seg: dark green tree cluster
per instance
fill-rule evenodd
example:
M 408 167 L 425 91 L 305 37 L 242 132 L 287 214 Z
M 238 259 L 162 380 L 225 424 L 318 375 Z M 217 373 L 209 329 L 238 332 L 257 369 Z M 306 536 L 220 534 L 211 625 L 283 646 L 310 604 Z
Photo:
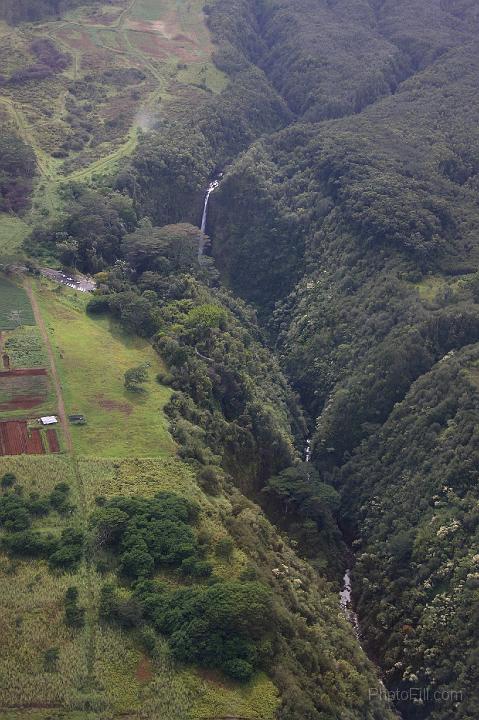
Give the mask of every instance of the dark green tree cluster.
M 96 0 L 36 0 L 32 3 L 31 0 L 3 0 L 0 4 L 0 18 L 11 24 L 16 24 L 22 22 L 33 22 L 52 15 L 57 16 L 66 11 L 79 5 L 94 2 Z
M 302 555 L 308 558 L 313 565 L 319 560 L 320 568 L 324 569 L 324 558 L 328 558 L 335 571 L 340 572 L 343 565 L 341 553 L 345 548 L 335 520 L 335 515 L 339 507 L 340 496 L 333 486 L 322 481 L 318 472 L 312 463 L 301 462 L 284 470 L 277 475 L 270 477 L 262 491 L 266 499 L 263 503 L 272 519 L 281 527 L 287 531 L 289 536 L 295 539 Z
M 160 587 L 152 581 L 139 583 L 133 593 L 142 606 L 146 619 L 152 623 L 157 631 L 168 636 L 174 657 L 181 662 L 198 664 L 208 667 L 221 668 L 228 676 L 243 682 L 250 679 L 254 671 L 273 651 L 268 638 L 275 634 L 271 631 L 273 619 L 272 597 L 269 588 L 257 582 L 243 582 L 239 581 L 219 582 L 212 585 L 187 588 L 172 592 Z
M 0 139 L 0 212 L 20 212 L 28 207 L 32 189 L 33 180 L 36 173 L 36 162 L 33 150 L 18 137 L 11 133 L 2 131 Z
M 31 254 L 40 258 L 56 257 L 66 266 L 92 273 L 99 272 L 116 261 L 121 255 L 121 242 L 127 232 L 133 230 L 138 220 L 130 199 L 119 193 L 107 190 L 97 191 L 82 186 L 70 185 L 65 191 L 65 214 L 48 227 L 35 229 L 25 242 L 25 248 Z
M 199 509 L 196 505 L 174 494 L 163 492 L 150 499 L 139 497 L 118 497 L 107 501 L 93 513 L 91 523 L 95 533 L 97 546 L 108 550 L 118 557 L 118 569 L 121 575 L 132 580 L 151 577 L 155 570 L 160 567 L 169 567 L 177 570 L 185 576 L 205 577 L 211 574 L 213 568 L 204 558 L 204 552 L 198 541 L 192 526 L 197 520 Z
M 73 508 L 69 501 L 70 487 L 65 483 L 60 483 L 46 496 L 41 496 L 37 493 L 31 493 L 27 498 L 13 474 L 5 474 L 1 484 L 3 492 L 0 496 L 0 519 L 1 545 L 11 555 L 21 557 L 39 557 L 47 560 L 51 569 L 65 571 L 74 570 L 82 559 L 84 547 L 84 534 L 74 527 L 65 527 L 60 534 L 44 533 L 34 527 L 36 520 L 54 511 L 63 516 L 70 514 Z
M 272 613 L 271 597 L 268 588 L 258 583 L 240 582 L 223 582 L 215 578 L 211 585 L 197 584 L 172 592 L 150 579 L 158 569 L 176 569 L 185 581 L 198 583 L 212 575 L 212 566 L 205 558 L 208 547 L 200 545 L 194 528 L 199 516 L 199 506 L 173 493 L 161 492 L 152 498 L 132 497 L 118 497 L 101 503 L 91 518 L 97 548 L 117 555 L 119 577 L 131 585 L 134 591 L 128 595 L 120 594 L 114 584 L 107 584 L 102 587 L 100 615 L 106 621 L 115 622 L 125 628 L 146 627 L 145 623 L 150 623 L 156 631 L 168 637 L 174 657 L 182 662 L 220 668 L 237 680 L 248 681 L 260 662 L 264 648 L 261 643 L 269 630 Z M 66 596 L 66 620 L 74 626 L 83 615 L 77 605 L 78 594 L 71 587 Z

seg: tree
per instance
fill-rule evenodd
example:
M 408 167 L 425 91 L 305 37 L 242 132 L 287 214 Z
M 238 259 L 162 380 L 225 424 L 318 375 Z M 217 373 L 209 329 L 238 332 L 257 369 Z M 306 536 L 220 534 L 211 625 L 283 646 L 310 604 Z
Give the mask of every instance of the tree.
M 118 543 L 126 528 L 127 523 L 129 519 L 129 515 L 119 508 L 107 506 L 96 510 L 93 514 L 90 521 L 93 528 L 95 528 L 97 533 L 97 541 L 99 545 L 108 544 L 114 545 Z
M 154 227 L 147 221 L 143 221 L 140 227 L 133 233 L 126 236 L 123 242 L 123 248 L 126 259 L 138 272 L 153 271 L 166 275 L 176 272 L 198 272 L 199 268 L 198 259 L 198 246 L 200 239 L 200 234 L 197 227 L 185 223 L 160 227 Z
M 153 558 L 149 552 L 146 543 L 139 538 L 132 547 L 121 555 L 120 571 L 130 578 L 136 579 L 150 576 L 154 567 L 154 562 Z
M 142 365 L 128 369 L 124 374 L 124 387 L 130 392 L 141 393 L 146 391 L 142 386 L 143 383 L 147 382 L 148 378 L 148 370 L 149 364 L 147 363 L 142 364 Z

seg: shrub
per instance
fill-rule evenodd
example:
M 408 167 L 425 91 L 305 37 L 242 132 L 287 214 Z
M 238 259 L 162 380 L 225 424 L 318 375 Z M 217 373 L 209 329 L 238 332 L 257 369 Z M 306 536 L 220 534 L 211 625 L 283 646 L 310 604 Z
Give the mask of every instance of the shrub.
M 96 314 L 100 314 L 106 312 L 109 308 L 109 304 L 108 299 L 104 296 L 94 296 L 88 303 L 86 308 L 86 312 L 93 315 Z
M 9 494 L 0 498 L 0 522 L 7 531 L 12 532 L 19 532 L 25 530 L 31 526 L 30 515 L 23 499 L 15 494 Z
M 37 516 L 44 516 L 49 514 L 51 508 L 48 498 L 40 497 L 38 493 L 31 493 L 28 503 L 28 508 L 30 513 Z
M 222 669 L 231 677 L 241 682 L 246 682 L 251 679 L 254 672 L 253 666 L 247 661 L 240 659 L 233 659 L 225 662 Z
M 221 482 L 223 475 L 221 469 L 213 465 L 207 465 L 201 469 L 198 474 L 198 482 L 202 489 L 208 494 L 214 496 L 218 495 L 221 490 Z
M 5 490 L 10 488 L 15 484 L 16 480 L 16 476 L 12 473 L 7 473 L 3 475 L 1 482 L 1 486 L 3 490 Z
M 54 673 L 58 672 L 59 651 L 58 648 L 51 647 L 44 652 L 43 661 L 43 667 L 45 672 L 50 673 Z
M 199 560 L 194 557 L 188 557 L 182 561 L 180 569 L 182 573 L 187 576 L 200 578 L 203 577 L 209 577 L 213 571 L 213 567 L 210 562 L 203 560 Z
M 152 573 L 154 566 L 154 562 L 153 557 L 149 554 L 146 543 L 138 541 L 138 544 L 135 545 L 129 550 L 121 555 L 120 571 L 127 576 L 131 578 L 135 578 L 148 577 Z
M 49 564 L 52 569 L 56 569 L 71 570 L 76 568 L 82 559 L 83 554 L 84 536 L 82 532 L 71 528 L 65 528 L 62 532 L 58 545 L 58 549 L 49 556 Z
M 217 557 L 228 560 L 231 560 L 234 550 L 234 544 L 230 537 L 226 537 L 219 540 L 216 545 L 215 549 L 215 553 Z
M 28 530 L 23 531 L 10 534 L 3 540 L 3 546 L 7 549 L 14 555 L 30 557 L 44 557 L 55 551 L 57 547 L 57 541 L 51 534 L 43 535 L 36 531 Z
M 55 487 L 50 494 L 49 499 L 50 499 L 50 503 L 53 509 L 62 514 L 64 514 L 72 509 L 72 506 L 67 501 L 70 491 L 70 489 L 67 483 L 58 483 Z
M 78 605 L 78 588 L 72 586 L 67 589 L 64 597 L 65 611 L 65 622 L 69 627 L 76 628 L 82 628 L 85 623 L 85 608 Z

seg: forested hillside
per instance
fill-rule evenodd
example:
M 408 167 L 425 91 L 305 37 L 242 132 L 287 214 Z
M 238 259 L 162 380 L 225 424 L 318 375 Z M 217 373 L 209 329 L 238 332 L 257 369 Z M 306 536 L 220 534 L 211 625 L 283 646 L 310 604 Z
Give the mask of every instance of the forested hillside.
M 477 715 L 474 674 L 477 670 L 474 609 L 478 601 L 474 580 L 477 539 L 473 515 L 478 476 L 470 455 L 477 412 L 461 373 L 451 376 L 452 366 L 437 361 L 478 341 L 477 224 L 478 107 L 476 99 L 478 15 L 475 3 L 393 3 L 342 3 L 307 7 L 321 29 L 304 13 L 293 23 L 298 4 L 270 3 L 260 25 L 264 43 L 281 31 L 287 40 L 261 52 L 256 59 L 298 118 L 286 129 L 255 144 L 231 166 L 212 201 L 210 228 L 216 261 L 228 286 L 258 307 L 286 372 L 315 425 L 313 457 L 324 478 L 333 482 L 344 498 L 339 520 L 358 550 L 356 582 L 358 605 L 368 647 L 386 673 L 386 682 L 390 688 L 463 688 L 463 702 L 454 707 L 459 718 Z M 453 701 L 400 704 L 404 718 L 449 718 Z M 312 49 L 322 31 L 333 44 L 322 72 L 306 73 L 305 48 Z M 362 32 L 381 44 L 387 63 L 378 50 L 371 62 L 361 47 Z M 358 34 L 347 44 L 343 19 L 346 5 Z M 322 13 L 329 13 L 338 25 L 322 22 Z M 321 53 L 317 50 L 311 62 L 317 69 Z M 445 523 L 434 507 L 445 508 Z M 368 79 L 355 80 L 359 73 L 369 73 Z M 330 103 L 318 101 L 324 91 Z
M 82 0 L 33 0 L 0 0 L 0 18 L 11 24 L 16 24 L 24 21 L 28 22 L 37 21 L 45 17 L 52 15 L 58 16 L 62 13 L 77 6 L 87 4 Z M 90 0 L 91 3 L 96 0 Z
M 236 716 L 253 720 L 379 720 L 393 718 L 379 674 L 403 720 L 475 720 L 477 716 L 479 571 L 477 433 L 479 418 L 479 99 L 479 11 L 476 0 L 211 0 L 204 4 L 120 0 L 112 5 L 76 10 L 67 22 L 20 27 L 12 42 L 3 34 L 5 127 L 0 182 L 2 220 L 30 223 L 23 249 L 31 273 L 46 265 L 94 274 L 98 288 L 87 301 L 38 283 L 36 287 L 66 389 L 92 386 L 103 400 L 91 413 L 122 413 L 122 428 L 138 423 L 135 440 L 110 439 L 128 459 L 113 458 L 102 433 L 75 427 L 74 442 L 110 459 L 108 467 L 83 458 L 76 474 L 83 537 L 43 540 L 37 532 L 39 502 L 47 525 L 52 500 L 15 490 L 15 479 L 2 486 L 2 545 L 12 567 L 22 553 L 50 572 L 57 554 L 71 556 L 96 590 L 84 608 L 73 591 L 65 596 L 67 618 L 86 614 L 87 682 L 66 688 L 60 707 L 88 712 L 93 706 L 105 717 L 136 713 L 143 697 L 153 717 L 205 720 Z M 95 356 L 103 356 L 95 329 L 145 345 L 162 368 L 152 373 L 150 360 L 127 368 L 114 400 L 105 399 L 79 340 L 85 328 L 95 336 Z M 139 647 L 156 673 L 154 683 L 122 703 L 106 691 L 108 660 L 92 661 L 98 630 L 114 638 L 121 655 Z M 66 11 L 77 3 L 51 4 L 0 4 L 0 15 L 12 23 Z M 352 567 L 353 597 L 367 659 L 337 600 L 346 567 Z M 140 460 L 153 441 L 154 452 L 175 452 L 182 472 L 165 476 L 172 465 Z M 214 177 L 219 183 L 210 196 L 206 238 L 198 230 L 206 189 Z M 173 705 L 153 704 L 160 684 L 179 689 Z M 45 92 L 54 92 L 54 120 L 36 122 L 36 103 L 48 119 Z M 106 352 L 96 366 L 111 383 L 116 376 Z M 165 399 L 153 420 L 152 382 Z M 81 483 L 109 489 L 89 500 Z M 263 682 L 265 702 L 256 705 Z M 210 685 L 198 691 L 198 676 Z

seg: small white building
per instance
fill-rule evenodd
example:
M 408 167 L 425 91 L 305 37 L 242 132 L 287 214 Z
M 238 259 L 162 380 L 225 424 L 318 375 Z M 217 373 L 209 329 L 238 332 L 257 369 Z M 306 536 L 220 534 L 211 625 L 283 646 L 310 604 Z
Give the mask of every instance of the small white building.
M 40 418 L 40 421 L 42 425 L 50 425 L 57 424 L 58 420 L 56 416 L 45 416 Z

